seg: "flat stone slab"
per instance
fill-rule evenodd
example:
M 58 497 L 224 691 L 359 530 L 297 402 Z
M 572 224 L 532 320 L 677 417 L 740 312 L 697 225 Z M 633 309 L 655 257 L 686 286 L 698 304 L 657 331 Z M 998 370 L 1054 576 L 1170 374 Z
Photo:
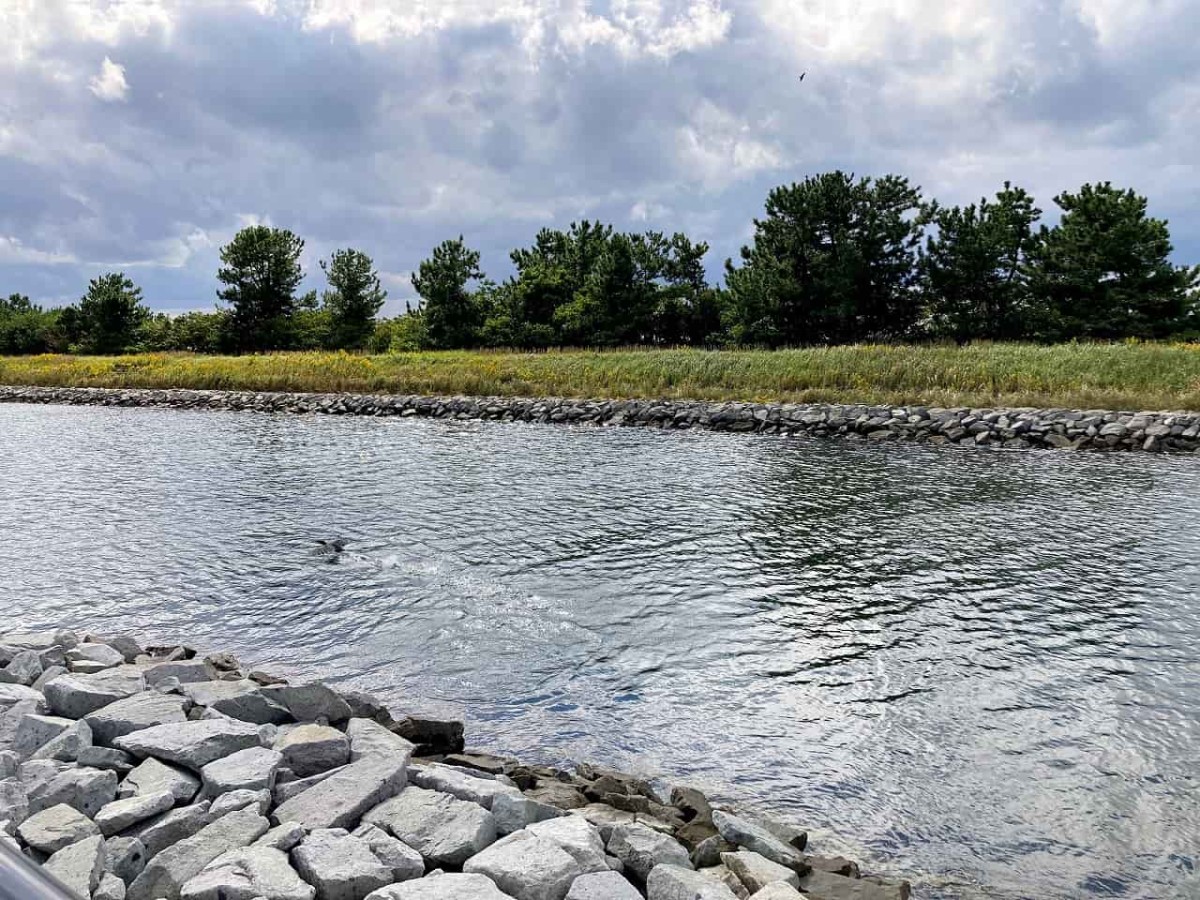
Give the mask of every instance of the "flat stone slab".
M 170 723 L 181 723 L 186 721 L 183 698 L 154 691 L 144 691 L 114 702 L 89 713 L 85 718 L 93 733 L 93 739 L 96 744 L 110 745 L 114 739 L 139 730 Z
M 229 814 L 206 826 L 192 836 L 164 849 L 151 859 L 144 870 L 131 884 L 127 893 L 128 900 L 179 900 L 182 887 L 222 853 L 248 845 L 266 832 L 269 823 L 253 809 L 244 809 Z
M 218 673 L 204 660 L 192 660 L 170 660 L 149 665 L 144 670 L 144 677 L 147 684 L 153 686 L 172 678 L 181 684 L 211 681 Z
M 642 895 L 619 873 L 610 871 L 585 874 L 576 878 L 566 896 L 566 900 L 642 900 Z
M 139 794 L 132 797 L 112 801 L 100 809 L 95 817 L 96 824 L 105 836 L 114 835 L 143 821 L 171 809 L 175 801 L 174 795 L 167 789 L 151 793 Z
M 345 721 L 351 717 L 352 710 L 345 700 L 334 690 L 319 682 L 313 682 L 302 685 L 272 685 L 261 688 L 263 695 L 283 705 L 298 722 L 314 722 L 321 718 L 331 722 Z
M 277 823 L 295 821 L 309 829 L 339 827 L 353 829 L 367 811 L 401 792 L 405 785 L 408 757 L 404 755 L 387 756 L 372 755 L 355 762 L 278 806 L 273 817 Z
M 497 837 L 495 821 L 491 814 L 478 805 L 449 795 L 409 786 L 396 797 L 372 809 L 363 816 L 363 821 L 381 827 L 420 853 L 425 860 L 434 866 L 459 866 L 494 842 Z
M 61 881 L 66 888 L 79 897 L 88 900 L 98 885 L 104 870 L 104 840 L 100 835 L 94 835 L 67 846 L 54 853 L 45 864 L 45 869 Z
M 29 817 L 17 827 L 17 833 L 26 844 L 43 853 L 52 854 L 65 847 L 83 839 L 101 833 L 95 822 L 67 804 L 59 804 Z
M 503 892 L 486 876 L 474 874 L 442 874 L 384 887 L 369 894 L 365 900 L 513 900 L 512 896 Z
M 726 852 L 721 854 L 722 863 L 739 879 L 749 892 L 754 893 L 774 882 L 784 882 L 798 889 L 800 881 L 799 875 L 793 870 L 778 864 L 755 852 L 743 850 L 735 852 Z
M 116 747 L 140 757 L 150 756 L 183 765 L 197 771 L 217 759 L 247 748 L 261 745 L 258 725 L 225 718 L 167 724 L 149 728 L 117 738 L 113 742 Z
M 435 765 L 413 767 L 409 776 L 411 782 L 419 787 L 450 794 L 461 799 L 476 803 L 490 810 L 494 798 L 498 795 L 520 797 L 521 793 L 518 788 L 493 780 L 467 775 L 453 768 Z
M 73 807 L 88 817 L 94 817 L 101 807 L 115 799 L 118 781 L 115 771 L 87 768 L 68 768 L 31 787 L 28 794 L 30 812 L 34 813 L 64 803 Z
M 70 668 L 75 669 L 76 664 L 84 662 L 94 663 L 101 668 L 109 668 L 124 664 L 126 661 L 124 655 L 114 648 L 104 644 L 94 643 L 82 643 L 65 651 L 65 656 Z
M 737 896 L 729 888 L 699 872 L 674 865 L 666 864 L 653 867 L 647 880 L 647 900 L 738 900 Z
M 366 842 L 350 835 L 341 829 L 319 829 L 312 832 L 291 853 L 292 862 L 306 881 L 315 887 L 322 900 L 360 900 L 373 891 L 393 882 L 392 870 L 379 859 Z
M 714 810 L 713 821 L 721 835 L 729 842 L 759 854 L 776 863 L 802 873 L 807 872 L 808 868 L 801 853 L 794 847 L 786 843 L 763 826 L 721 810 Z
M 185 694 L 192 702 L 240 720 L 260 724 L 280 724 L 292 720 L 291 715 L 283 704 L 262 694 L 260 684 L 247 680 L 233 681 L 207 681 L 195 683 L 185 683 L 182 688 Z
M 805 894 L 823 900 L 909 900 L 910 888 L 907 882 L 868 878 L 852 878 L 816 870 L 800 878 L 800 890 Z
M 302 724 L 292 729 L 276 740 L 273 746 L 282 756 L 282 764 L 299 777 L 306 777 L 344 765 L 350 761 L 350 742 L 346 735 L 332 727 L 314 724 Z
M 43 689 L 47 703 L 53 714 L 74 719 L 79 719 L 112 703 L 143 691 L 145 687 L 145 682 L 140 671 L 134 667 L 121 665 L 92 675 L 71 673 L 61 675 L 45 683 Z
M 350 760 L 355 761 L 366 755 L 374 753 L 405 753 L 411 756 L 415 751 L 415 744 L 390 731 L 382 725 L 370 719 L 355 717 L 348 720 L 345 733 L 350 742 Z
M 527 831 L 519 831 L 497 841 L 463 863 L 463 873 L 487 875 L 504 892 L 519 900 L 563 900 L 575 879 L 583 872 L 579 863 L 554 842 L 539 837 Z
M 181 900 L 315 900 L 316 889 L 303 880 L 291 866 L 286 853 L 269 847 L 255 846 L 228 851 L 210 862 L 201 873 L 189 880 L 181 889 Z
M 118 790 L 118 796 L 123 798 L 146 793 L 152 793 L 165 789 L 171 791 L 178 803 L 188 803 L 195 797 L 201 786 L 200 778 L 190 772 L 148 756 L 129 773 L 121 783 Z
M 274 785 L 276 774 L 283 758 L 277 750 L 261 747 L 250 747 L 209 763 L 200 770 L 204 796 L 213 797 L 230 791 L 243 789 L 256 790 L 270 790 Z
M 210 806 L 207 800 L 194 805 L 173 809 L 126 832 L 127 836 L 135 837 L 143 844 L 147 861 L 166 848 L 195 834 L 214 820 L 209 813 Z

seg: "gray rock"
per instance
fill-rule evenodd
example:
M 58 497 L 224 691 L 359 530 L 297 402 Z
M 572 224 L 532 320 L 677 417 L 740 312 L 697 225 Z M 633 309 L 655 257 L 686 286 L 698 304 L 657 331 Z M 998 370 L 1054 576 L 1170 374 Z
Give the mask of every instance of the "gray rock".
M 25 650 L 18 653 L 4 669 L 5 674 L 12 677 L 17 684 L 26 685 L 33 685 L 43 672 L 43 667 L 39 653 L 33 650 Z
M 184 693 L 192 702 L 239 720 L 261 724 L 274 724 L 286 722 L 292 718 L 286 707 L 280 702 L 262 694 L 259 685 L 249 680 L 204 682 L 184 685 Z
M 86 721 L 80 720 L 73 722 L 59 734 L 41 747 L 32 754 L 31 759 L 51 759 L 67 762 L 76 761 L 80 752 L 84 749 L 92 745 L 92 732 Z
M 93 835 L 61 849 L 54 853 L 45 863 L 45 869 L 60 881 L 74 894 L 83 900 L 88 900 L 98 885 L 104 870 L 104 839 L 98 835 Z
M 86 838 L 101 833 L 93 821 L 72 807 L 66 804 L 59 804 L 29 817 L 17 826 L 16 832 L 26 844 L 43 853 L 52 854 L 65 847 Z
M 266 832 L 269 823 L 253 809 L 243 809 L 220 818 L 188 837 L 156 854 L 129 887 L 127 894 L 128 900 L 179 900 L 181 888 L 221 854 L 248 845 Z
M 175 660 L 153 664 L 144 669 L 145 683 L 151 687 L 168 678 L 174 678 L 181 684 L 185 684 L 210 681 L 216 678 L 217 672 L 203 660 Z
M 109 769 L 121 775 L 128 774 L 134 769 L 134 762 L 132 757 L 122 751 L 107 747 L 88 746 L 80 748 L 77 758 L 78 763 L 82 766 L 87 766 L 102 769 Z
M 332 722 L 344 721 L 351 717 L 351 709 L 344 699 L 335 691 L 318 681 L 302 685 L 277 685 L 265 686 L 260 689 L 263 695 L 283 705 L 298 722 L 313 722 L 322 719 Z
M 291 854 L 293 863 L 306 881 L 315 886 L 321 900 L 361 900 L 368 894 L 393 882 L 392 870 L 381 862 L 367 843 L 340 830 L 318 829 L 311 832 Z
M 805 896 L 819 897 L 823 900 L 908 900 L 911 890 L 908 882 L 869 878 L 851 878 L 814 869 L 800 879 L 800 890 Z
M 35 632 L 9 633 L 0 636 L 0 644 L 27 649 L 45 650 L 57 645 L 62 647 L 69 648 L 75 646 L 78 642 L 78 638 L 75 633 L 64 629 Z
M 105 706 L 89 714 L 84 718 L 92 729 L 94 742 L 98 744 L 109 745 L 117 738 L 144 729 L 170 723 L 181 723 L 187 721 L 183 698 L 164 694 L 152 690 L 139 693 Z
M 442 874 L 409 881 L 385 887 L 370 893 L 365 900 L 512 900 L 511 896 L 501 891 L 487 876 L 471 874 Z
M 420 853 L 425 860 L 433 865 L 457 867 L 495 841 L 497 836 L 494 817 L 480 806 L 445 794 L 409 786 L 398 796 L 372 809 L 363 816 L 363 821 L 380 826 Z
M 304 836 L 304 829 L 299 823 L 288 822 L 270 829 L 252 845 L 256 847 L 263 846 L 272 848 L 286 853 L 299 844 Z
M 243 789 L 223 793 L 211 802 L 210 814 L 215 818 L 236 810 L 252 807 L 261 815 L 266 815 L 271 803 L 270 791 L 264 790 L 255 791 Z
M 520 830 L 533 823 L 568 815 L 565 811 L 520 795 L 499 794 L 493 797 L 490 809 L 496 821 L 499 834 L 504 835 Z
M 304 882 L 289 863 L 287 854 L 276 849 L 262 846 L 254 846 L 229 851 L 216 858 L 199 874 L 188 881 L 181 890 L 181 900 L 291 900 L 312 900 L 317 893 L 312 886 Z
M 394 756 L 372 755 L 352 763 L 333 775 L 283 803 L 274 811 L 275 822 L 297 821 L 309 829 L 338 827 L 353 828 L 366 811 L 399 793 L 405 786 L 408 757 L 402 754 Z
M 171 809 L 175 801 L 174 795 L 168 790 L 162 790 L 157 792 L 141 794 L 131 797 L 112 801 L 100 809 L 95 817 L 95 822 L 105 836 L 114 835 L 143 821 Z
M 528 832 L 557 844 L 577 861 L 583 873 L 603 872 L 609 870 L 609 864 L 606 858 L 605 845 L 597 829 L 585 820 L 579 817 L 569 815 L 531 824 L 527 829 Z
M 806 872 L 808 868 L 804 862 L 802 854 L 794 847 L 786 843 L 763 826 L 721 810 L 714 810 L 713 821 L 722 837 L 731 843 L 755 852 L 774 862 L 792 869 L 800 873 Z
M 414 715 L 409 715 L 394 724 L 395 732 L 416 745 L 415 754 L 422 755 L 461 753 L 464 749 L 464 723 L 457 720 L 436 719 Z
M 776 882 L 766 886 L 753 895 L 754 900 L 804 900 L 805 896 L 789 884 L 782 882 Z M 821 895 L 812 895 L 817 898 Z
M 736 895 L 727 887 L 717 881 L 691 869 L 668 864 L 654 866 L 647 880 L 647 900 L 737 900 Z
M 61 675 L 69 671 L 63 666 L 52 665 L 43 668 L 42 674 L 34 681 L 32 687 L 40 692 L 43 691 L 45 684 Z
M 0 780 L 13 777 L 17 774 L 21 760 L 20 756 L 16 752 L 9 750 L 0 751 Z
M 282 775 L 285 770 L 281 770 L 272 793 L 275 803 L 281 804 L 311 787 L 342 771 L 346 767 L 340 767 L 302 779 L 298 779 L 282 782 Z
M 123 837 L 135 837 L 143 844 L 146 862 L 164 849 L 197 833 L 214 820 L 209 811 L 210 805 L 206 800 L 196 804 L 171 810 L 127 832 Z
M 148 858 L 148 851 L 139 838 L 121 835 L 108 838 L 105 843 L 105 870 L 121 879 L 127 886 L 144 868 Z
M 151 756 L 180 764 L 197 771 L 212 761 L 250 747 L 259 746 L 259 734 L 257 725 L 232 719 L 220 719 L 167 724 L 149 728 L 117 738 L 113 743 L 119 748 L 140 757 Z
M 124 655 L 115 649 L 104 644 L 82 643 L 66 651 L 66 658 L 69 668 L 75 671 L 79 671 L 77 665 L 81 663 L 93 663 L 97 665 L 96 671 L 121 665 L 126 662 Z
M 332 727 L 314 724 L 303 724 L 290 730 L 275 741 L 274 746 L 282 755 L 283 764 L 299 777 L 305 777 L 345 765 L 350 759 L 350 742 L 346 735 Z
M 410 755 L 415 751 L 415 745 L 390 731 L 378 723 L 369 719 L 356 717 L 348 720 L 345 733 L 350 742 L 350 760 L 355 761 L 370 753 L 406 753 Z
M 353 836 L 364 841 L 379 860 L 392 871 L 392 880 L 399 882 L 421 877 L 424 873 L 424 860 L 418 852 L 401 841 L 389 835 L 379 827 L 365 822 L 353 831 Z
M 579 863 L 557 844 L 526 831 L 519 831 L 497 841 L 463 863 L 463 872 L 467 874 L 482 874 L 492 879 L 500 889 L 518 900 L 563 900 L 575 879 L 583 872 Z
M 701 874 L 723 885 L 727 888 L 741 900 L 748 900 L 750 893 L 739 878 L 722 863 L 715 866 L 698 869 Z
M 700 842 L 689 855 L 694 866 L 698 869 L 721 865 L 721 853 L 736 851 L 736 845 L 730 843 L 718 833 L 711 836 Z
M 588 801 L 581 791 L 569 784 L 557 781 L 544 780 L 535 788 L 525 792 L 526 796 L 541 802 L 561 809 L 568 810 L 582 808 L 588 805 Z
M 30 812 L 26 785 L 16 777 L 0 780 L 0 808 L 4 817 L 11 823 L 18 824 L 28 818 Z
M 435 765 L 420 767 L 414 767 L 409 774 L 410 781 L 419 787 L 450 794 L 461 799 L 477 803 L 487 809 L 491 808 L 494 797 L 504 794 L 515 798 L 523 796 L 517 788 L 489 779 L 473 777 L 453 768 Z
M 610 871 L 586 874 L 576 878 L 566 896 L 566 900 L 642 900 L 640 893 L 619 873 Z
M 97 643 L 106 644 L 121 652 L 126 663 L 134 663 L 138 656 L 143 654 L 144 650 L 136 640 L 128 636 L 118 635 L 116 636 L 95 636 L 91 639 Z
M 738 878 L 748 891 L 752 894 L 774 882 L 784 882 L 796 888 L 799 888 L 799 875 L 791 869 L 780 865 L 755 852 L 743 850 L 735 852 L 726 852 L 721 855 L 722 863 Z
M 152 757 L 148 757 L 139 764 L 125 777 L 118 790 L 118 797 L 131 797 L 139 794 L 152 793 L 165 789 L 172 793 L 178 803 L 188 803 L 195 797 L 201 786 L 200 780 L 196 775 L 174 766 L 162 762 Z
M 92 900 L 125 900 L 126 890 L 125 882 L 111 872 L 103 872 L 97 887 L 92 896 Z
M 620 860 L 628 871 L 644 882 L 654 867 L 661 864 L 687 869 L 692 869 L 687 851 L 670 836 L 657 832 L 643 825 L 636 823 L 631 825 L 619 825 L 614 827 L 607 845 L 607 851 Z
M 201 769 L 203 796 L 210 797 L 236 790 L 270 790 L 274 785 L 276 773 L 283 757 L 278 751 L 262 747 L 250 747 L 209 763 Z
M 69 718 L 79 719 L 107 705 L 142 691 L 146 687 L 139 670 L 128 666 L 118 666 L 93 675 L 68 673 L 46 682 L 43 689 L 47 703 L 53 714 Z
M 12 750 L 18 754 L 22 760 L 32 757 L 36 752 L 76 723 L 73 719 L 60 717 L 34 714 L 27 714 L 21 717 L 12 740 Z
M 634 824 L 638 818 L 635 813 L 618 809 L 601 803 L 594 803 L 570 811 L 571 815 L 580 816 L 597 827 L 603 840 L 607 843 L 611 836 L 612 830 L 616 825 Z
M 45 699 L 41 692 L 30 687 L 17 684 L 8 684 L 0 683 L 0 711 L 6 711 L 15 704 L 25 701 L 30 701 L 44 707 Z M 45 708 L 39 711 L 45 712 Z
M 68 804 L 90 818 L 95 816 L 100 808 L 115 799 L 118 779 L 115 772 L 88 768 L 70 768 L 32 787 L 28 792 L 30 813 L 35 813 L 62 803 Z

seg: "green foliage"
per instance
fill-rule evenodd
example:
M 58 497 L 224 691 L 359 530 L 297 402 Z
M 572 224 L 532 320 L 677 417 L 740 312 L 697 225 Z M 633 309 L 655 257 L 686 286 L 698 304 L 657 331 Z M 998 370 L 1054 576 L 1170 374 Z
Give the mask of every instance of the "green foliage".
M 480 253 L 467 247 L 461 235 L 458 239 L 445 241 L 434 249 L 432 257 L 421 262 L 417 272 L 412 277 L 412 284 L 423 301 L 424 323 L 430 345 L 435 348 L 478 347 L 481 327 L 485 319 L 485 310 L 475 292 L 469 289 L 469 284 L 482 280 L 483 274 L 479 267 Z
M 227 287 L 218 292 L 218 297 L 230 305 L 230 327 L 240 350 L 261 350 L 287 347 L 291 337 L 290 318 L 296 310 L 295 292 L 304 275 L 299 261 L 305 242 L 290 231 L 261 225 L 247 227 L 238 232 L 230 243 L 220 250 L 222 265 L 218 272 L 218 280 Z
M 65 350 L 69 346 L 59 328 L 60 310 L 44 310 L 39 306 L 32 304 L 27 296 L 15 293 L 6 298 L 0 297 L 0 355 L 26 355 Z
M 150 316 L 149 310 L 141 303 L 142 294 L 140 289 L 122 273 L 109 273 L 90 281 L 88 290 L 79 303 L 79 318 L 80 346 L 85 352 L 97 354 L 114 354 L 123 352 L 135 343 L 138 331 Z
M 993 203 L 984 197 L 977 206 L 943 208 L 932 204 L 925 219 L 936 228 L 919 255 L 918 272 L 927 310 L 929 332 L 934 337 L 950 337 L 960 343 L 975 339 L 1004 340 L 1022 337 L 1030 327 L 1029 290 L 1023 267 L 1036 239 L 1033 227 L 1041 213 L 1028 193 L 1006 182 Z
M 741 251 L 742 268 L 726 263 L 731 306 L 728 315 L 734 338 L 743 343 L 788 344 L 842 343 L 874 339 L 896 339 L 911 335 L 920 315 L 919 296 L 914 290 L 916 252 L 922 231 L 920 214 L 923 208 L 919 189 L 897 176 L 858 179 L 839 171 L 813 177 L 769 192 L 765 219 L 755 220 L 754 243 Z
M 1059 224 L 1053 228 L 1042 227 L 1027 268 L 1032 291 L 1040 305 L 1043 319 L 1041 336 L 1052 339 L 1091 338 L 1162 337 L 1186 327 L 1192 291 L 1200 284 L 1200 267 L 1177 267 L 1169 261 L 1172 246 L 1166 221 L 1147 217 L 1147 199 L 1130 190 L 1122 191 L 1108 183 L 1084 185 L 1077 193 L 1061 193 L 1054 201 L 1064 211 Z
M 330 346 L 345 348 L 361 348 L 365 346 L 374 329 L 374 318 L 382 307 L 387 295 L 374 268 L 372 259 L 360 250 L 347 249 L 334 252 L 328 262 L 322 261 L 321 265 L 331 289 L 324 294 L 324 305 L 329 317 Z

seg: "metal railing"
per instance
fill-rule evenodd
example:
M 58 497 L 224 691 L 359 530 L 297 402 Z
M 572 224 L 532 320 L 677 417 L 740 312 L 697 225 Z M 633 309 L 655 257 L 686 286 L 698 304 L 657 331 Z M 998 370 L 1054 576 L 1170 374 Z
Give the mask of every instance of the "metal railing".
M 74 894 L 67 889 L 40 866 L 14 849 L 6 840 L 0 838 L 0 900 L 77 900 Z

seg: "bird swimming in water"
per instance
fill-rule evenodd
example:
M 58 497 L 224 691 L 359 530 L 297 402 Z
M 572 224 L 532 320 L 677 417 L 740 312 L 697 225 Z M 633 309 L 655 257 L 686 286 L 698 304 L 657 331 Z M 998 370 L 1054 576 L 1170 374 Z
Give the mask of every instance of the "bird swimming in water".
M 344 551 L 347 541 L 339 538 L 340 539 L 321 539 L 317 540 L 317 544 L 323 549 L 334 554 L 338 554 Z

